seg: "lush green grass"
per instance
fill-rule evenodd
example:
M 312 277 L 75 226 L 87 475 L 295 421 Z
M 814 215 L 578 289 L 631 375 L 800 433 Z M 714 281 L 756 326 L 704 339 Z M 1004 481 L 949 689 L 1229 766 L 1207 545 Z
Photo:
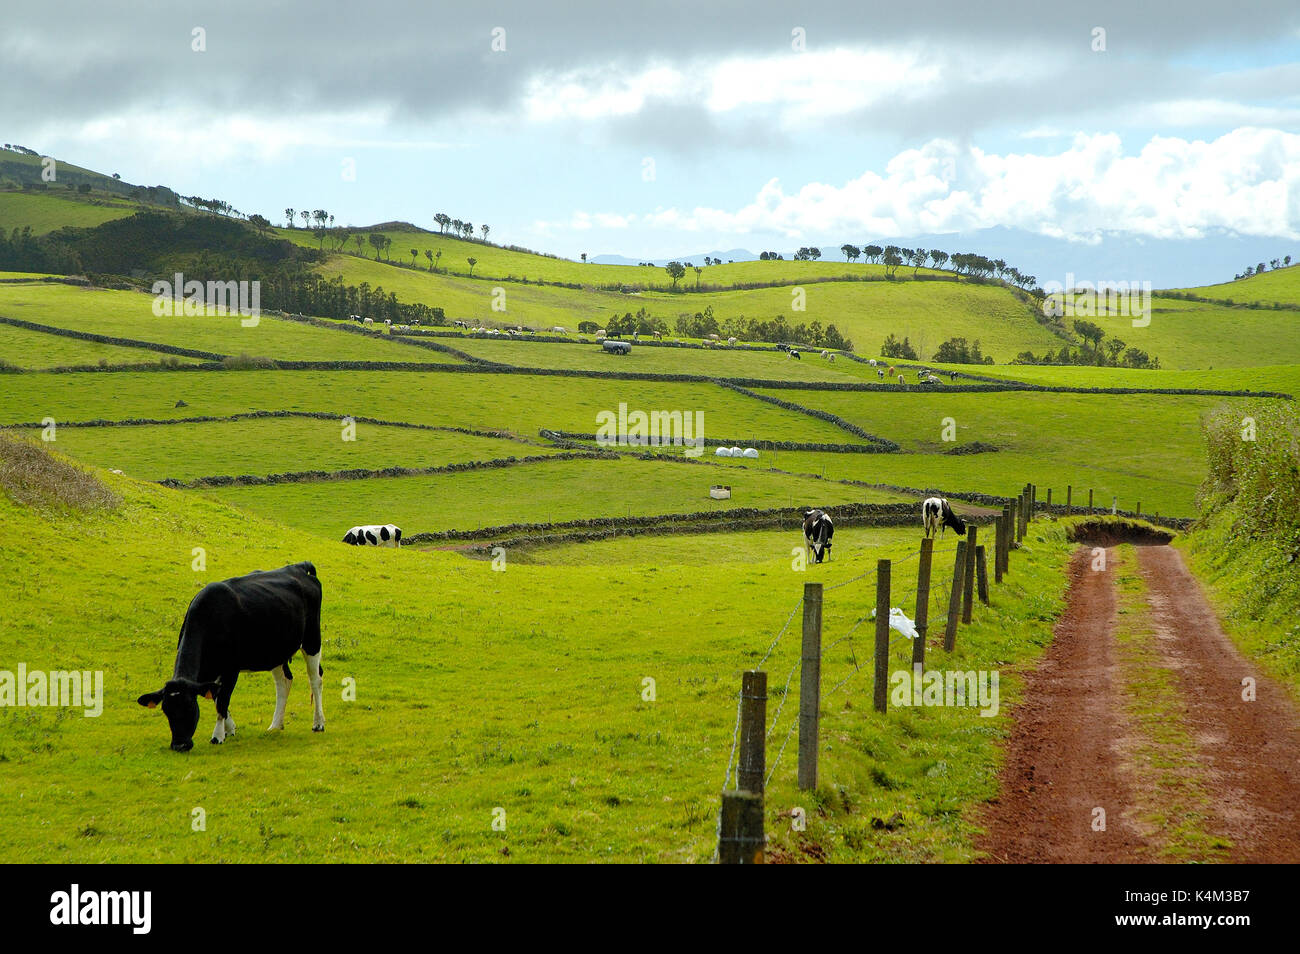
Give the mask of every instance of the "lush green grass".
M 504 280 L 576 284 L 592 287 L 671 288 L 674 283 L 662 266 L 652 267 L 585 263 L 546 255 L 515 251 L 477 241 L 471 242 L 435 232 L 389 228 L 377 230 L 392 240 L 392 247 L 379 261 L 412 265 L 411 248 L 418 251 L 413 263 L 428 273 L 430 264 L 424 250 L 443 254 L 435 263 L 437 274 L 470 275 L 469 257 L 476 259 L 472 275 Z M 704 266 L 702 259 L 695 262 L 702 270 L 698 277 L 690 267 L 676 286 L 693 290 L 698 282 L 702 287 L 774 282 L 795 284 L 812 279 L 867 276 L 885 277 L 885 266 L 861 262 L 849 263 L 834 258 L 822 261 L 754 261 Z M 305 247 L 333 251 L 338 248 L 337 239 L 318 242 L 311 230 L 275 228 L 276 234 Z M 375 252 L 366 239 L 372 229 L 352 230 L 363 235 L 363 256 L 375 261 Z M 912 267 L 898 269 L 899 280 L 913 277 Z M 358 250 L 353 237 L 342 251 L 355 255 Z M 935 269 L 921 268 L 919 274 L 936 274 Z
M 340 420 L 278 418 L 221 422 L 104 428 L 63 427 L 56 431 L 57 449 L 79 461 L 108 469 L 119 469 L 135 477 L 152 480 L 171 478 L 186 480 L 213 475 L 266 475 L 308 470 L 381 469 L 392 466 L 431 467 L 457 462 L 478 461 L 554 453 L 552 446 L 455 433 L 356 423 L 350 439 L 344 440 L 345 430 Z
M 16 228 L 30 227 L 34 234 L 45 234 L 63 227 L 89 228 L 134 214 L 140 207 L 125 199 L 110 198 L 100 194 L 91 199 L 62 191 L 39 193 L 9 192 L 0 191 L 0 228 L 7 234 Z
M 840 357 L 833 364 L 821 358 L 818 352 L 810 352 L 797 361 L 790 359 L 786 353 L 774 351 L 747 352 L 733 350 L 724 346 L 708 350 L 633 345 L 632 352 L 627 356 L 610 355 L 598 344 L 568 344 L 470 338 L 456 340 L 438 339 L 464 352 L 496 362 L 531 368 L 566 368 L 705 375 L 728 378 L 753 378 L 766 380 L 813 381 L 841 381 L 865 378 L 864 366 Z
M 31 284 L 0 284 L 0 315 L 61 328 L 177 346 L 228 355 L 247 355 L 294 360 L 396 361 L 441 364 L 460 363 L 458 359 L 427 349 L 402 345 L 379 336 L 367 336 L 261 316 L 255 327 L 245 327 L 240 316 L 160 317 L 153 315 L 153 296 L 144 293 L 77 288 L 69 285 Z
M 1205 297 L 1240 302 L 1262 302 L 1268 304 L 1276 302 L 1300 304 L 1300 265 L 1292 265 L 1276 270 L 1272 270 L 1240 280 L 1181 290 Z
M 1095 307 L 1061 319 L 1070 327 L 1075 319 L 1092 321 L 1106 332 L 1102 345 L 1114 337 L 1159 359 L 1162 368 L 1175 370 L 1249 367 L 1262 364 L 1300 363 L 1300 313 L 1291 311 L 1253 310 L 1156 297 L 1151 301 L 1151 314 L 1146 318 L 1104 314 L 1099 316 Z M 1134 327 L 1135 321 L 1149 321 L 1147 325 Z M 1042 349 L 1031 348 L 1039 356 Z
M 906 499 L 895 494 L 780 474 L 723 471 L 713 467 L 624 458 L 616 460 L 587 460 L 534 463 L 507 468 L 425 476 L 224 488 L 205 491 L 238 507 L 294 526 L 337 538 L 357 523 L 397 523 L 406 534 L 443 530 L 469 530 L 520 522 L 548 522 L 616 516 L 640 516 L 666 513 L 723 512 L 737 508 L 792 508 L 792 527 L 800 521 L 793 508 L 849 502 L 886 502 Z M 729 483 L 733 496 L 728 500 L 713 500 L 708 493 L 711 485 Z
M 1000 453 L 936 458 L 943 463 L 936 469 L 923 457 L 887 455 L 847 467 L 879 473 L 886 482 L 916 485 L 918 476 L 929 476 L 931 484 L 969 488 L 944 474 L 1004 475 L 998 482 L 1007 493 L 1025 482 L 1011 477 L 1032 469 L 1041 488 L 1052 487 L 1063 493 L 1066 484 L 1097 490 L 1106 506 L 1114 493 L 1125 510 L 1140 502 L 1145 512 L 1191 514 L 1196 485 L 1203 479 L 1206 464 L 1199 431 L 1201 414 L 1224 401 L 1220 398 L 1153 395 L 1104 395 L 945 392 L 941 393 L 874 394 L 830 392 L 771 391 L 781 397 L 801 403 L 812 402 L 868 430 L 899 442 L 905 450 L 934 455 L 958 444 L 979 441 L 998 447 Z M 952 420 L 955 442 L 943 441 L 946 420 Z M 1156 496 L 1139 496 L 1144 483 Z M 833 476 L 849 476 L 845 470 L 837 469 Z M 975 486 L 989 486 L 987 477 Z M 1007 458 L 1002 452 L 1024 457 Z
M 164 355 L 145 349 L 130 348 L 68 338 L 0 324 L 0 360 L 15 367 L 30 369 L 95 365 L 103 362 L 110 365 L 156 363 L 165 358 L 186 364 L 197 363 L 198 359 Z
M 49 708 L 0 709 L 0 752 L 9 807 L 0 835 L 0 856 L 9 861 L 579 861 L 706 861 L 713 853 L 718 790 L 728 761 L 740 669 L 754 665 L 793 607 L 804 580 L 847 581 L 879 553 L 901 557 L 915 549 L 914 530 L 837 534 L 837 561 L 800 575 L 791 571 L 789 551 L 799 534 L 773 535 L 758 545 L 718 549 L 706 575 L 696 565 L 508 566 L 505 573 L 450 553 L 357 550 L 235 512 L 207 499 L 108 477 L 127 502 L 111 515 L 30 511 L 0 497 L 0 533 L 42 540 L 39 548 L 0 548 L 0 570 L 11 581 L 0 629 L 0 656 L 35 669 L 103 670 L 106 700 L 102 717 Z M 862 659 L 866 636 L 828 652 L 824 666 L 823 785 L 814 796 L 795 793 L 793 751 L 787 751 L 770 788 L 769 828 L 785 847 L 776 812 L 795 804 L 808 807 L 808 838 L 834 860 L 949 860 L 970 857 L 968 809 L 992 794 L 1007 701 L 1015 692 L 1007 667 L 1029 663 L 1045 641 L 1059 604 L 1061 544 L 1050 542 L 1025 551 L 1013 581 L 960 637 L 954 666 L 1003 669 L 1001 717 L 985 720 L 973 709 L 926 709 L 871 716 L 864 673 L 833 696 L 830 687 L 851 672 L 850 644 Z M 325 734 L 309 732 L 305 686 L 296 686 L 283 733 L 266 734 L 274 697 L 268 677 L 245 674 L 231 704 L 239 732 L 221 747 L 202 744 L 212 714 L 205 708 L 195 751 L 172 754 L 163 719 L 133 701 L 170 673 L 177 627 L 197 583 L 301 559 L 314 561 L 324 585 Z M 845 633 L 870 601 L 868 583 L 827 593 L 826 635 Z M 797 633 L 788 633 L 767 665 L 775 683 L 797 655 Z M 893 834 L 869 830 L 869 818 L 904 811 L 908 826 Z M 191 570 L 194 546 L 207 549 L 206 571 Z M 899 593 L 905 591 L 915 561 L 898 566 Z M 342 682 L 356 680 L 356 702 L 341 701 Z M 196 807 L 206 812 L 206 831 L 191 830 Z M 496 808 L 505 810 L 506 831 L 491 828 Z M 655 680 L 654 702 L 642 699 L 646 678 Z M 787 705 L 779 733 L 795 714 Z
M 704 411 L 705 437 L 752 442 L 757 439 L 842 443 L 860 442 L 853 435 L 832 424 L 761 402 L 709 383 L 641 382 L 508 374 L 312 371 L 185 372 L 181 373 L 116 373 L 112 375 L 12 375 L 0 379 L 0 423 L 31 423 L 50 415 L 61 421 L 138 418 L 165 419 L 199 416 L 224 416 L 256 410 L 295 410 L 367 416 L 384 420 L 507 431 L 533 439 L 542 427 L 594 434 L 600 412 L 617 412 L 621 401 L 634 410 Z M 177 399 L 185 400 L 188 407 L 176 408 Z
M 656 291 L 629 294 L 585 288 L 580 290 L 489 281 L 405 269 L 353 256 L 335 256 L 319 270 L 326 276 L 342 275 L 346 283 L 379 285 L 406 301 L 421 301 L 443 307 L 449 317 L 496 325 L 521 324 L 537 328 L 564 327 L 574 332 L 580 320 L 593 320 L 603 326 L 610 316 L 645 309 L 674 328 L 677 317 L 712 308 L 719 321 L 742 316 L 767 320 L 783 314 L 791 325 L 818 321 L 824 327 L 832 323 L 864 354 L 874 354 L 889 333 L 910 340 L 927 360 L 945 339 L 962 336 L 980 341 L 983 352 L 1005 362 L 1027 348 L 1037 353 L 1062 345 L 1062 340 L 1036 321 L 1030 309 L 1001 287 L 947 282 L 828 282 L 740 291 L 676 293 Z M 506 310 L 494 310 L 494 288 L 504 289 Z M 796 310 L 795 290 L 803 292 L 803 311 Z
M 1300 364 L 1252 367 L 1248 369 L 1231 368 L 1180 371 L 1076 366 L 1016 365 L 970 369 L 979 375 L 1039 384 L 1075 387 L 1119 387 L 1153 389 L 1160 388 L 1193 388 L 1219 390 L 1271 391 L 1300 396 Z

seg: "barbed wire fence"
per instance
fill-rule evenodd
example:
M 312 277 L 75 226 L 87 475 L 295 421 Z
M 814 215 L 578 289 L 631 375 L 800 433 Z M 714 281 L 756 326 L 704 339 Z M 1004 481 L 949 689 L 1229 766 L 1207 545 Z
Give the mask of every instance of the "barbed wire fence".
M 935 594 L 929 584 L 935 557 L 954 557 L 942 646 L 947 653 L 954 650 L 957 625 L 972 623 L 972 602 L 989 603 L 984 547 L 977 543 L 978 528 L 971 522 L 966 535 L 955 547 L 936 548 L 934 538 L 926 538 L 919 549 L 895 559 L 878 559 L 876 567 L 834 584 L 806 583 L 803 596 L 792 607 L 751 676 L 761 677 L 763 697 L 747 709 L 744 688 L 738 693 L 736 722 L 722 792 L 722 806 L 718 816 L 716 861 L 727 863 L 761 863 L 765 844 L 763 800 L 796 730 L 800 729 L 799 789 L 816 789 L 819 714 L 822 699 L 842 691 L 872 660 L 875 678 L 873 708 L 881 715 L 888 710 L 888 659 L 900 642 L 913 645 L 912 665 L 922 665 L 930 631 L 929 613 Z M 1034 486 L 1030 484 L 994 518 L 993 564 L 999 584 L 1009 569 L 1009 552 L 1020 545 L 1034 510 Z M 875 608 L 857 615 L 841 634 L 822 647 L 822 598 L 855 584 L 866 585 L 875 579 Z M 770 722 L 766 722 L 766 665 L 772 658 L 801 608 L 804 612 L 802 652 L 786 674 L 777 708 Z M 791 718 L 775 758 L 755 782 L 751 767 L 749 790 L 741 788 L 738 768 L 733 788 L 728 790 L 739 755 L 740 765 L 764 764 L 766 747 L 777 733 L 796 672 L 802 674 L 797 718 Z M 824 694 L 821 689 L 821 666 L 839 646 L 846 646 L 850 670 Z M 920 558 L 914 582 L 898 591 L 892 590 L 894 568 Z M 860 653 L 856 638 L 864 623 L 875 622 L 873 653 Z M 892 620 L 892 609 L 901 609 L 904 620 Z M 915 628 L 915 637 L 900 630 L 909 623 Z M 905 619 L 911 606 L 916 620 Z M 742 751 L 742 742 L 758 751 Z M 762 718 L 757 727 L 747 719 Z

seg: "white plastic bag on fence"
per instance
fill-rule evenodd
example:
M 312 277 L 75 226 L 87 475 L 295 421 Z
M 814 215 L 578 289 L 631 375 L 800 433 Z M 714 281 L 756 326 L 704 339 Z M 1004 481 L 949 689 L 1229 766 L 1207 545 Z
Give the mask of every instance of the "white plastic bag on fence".
M 896 630 L 909 639 L 916 639 L 919 635 L 913 623 L 900 608 L 891 607 L 889 617 L 889 628 Z M 873 609 L 870 616 L 873 620 L 876 616 L 876 611 Z

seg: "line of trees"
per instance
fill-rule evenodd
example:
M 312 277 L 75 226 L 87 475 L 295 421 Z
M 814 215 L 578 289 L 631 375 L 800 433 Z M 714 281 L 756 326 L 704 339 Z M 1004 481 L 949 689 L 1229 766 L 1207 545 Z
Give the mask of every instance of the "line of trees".
M 1160 369 L 1160 361 L 1141 349 L 1128 346 L 1125 341 L 1113 336 L 1103 346 L 1102 341 L 1106 336 L 1105 330 L 1094 322 L 1083 320 L 1074 320 L 1073 325 L 1074 333 L 1084 340 L 1086 347 L 1080 348 L 1063 345 L 1058 352 L 1047 352 L 1041 357 L 1036 357 L 1032 351 L 1021 352 L 1011 363 L 1050 365 L 1076 365 L 1149 369 Z
M 680 336 L 704 338 L 713 333 L 725 338 L 734 337 L 739 340 L 778 343 L 790 342 L 846 351 L 854 350 L 852 341 L 842 336 L 833 323 L 823 327 L 819 321 L 791 325 L 782 314 L 768 320 L 748 318 L 742 314 L 718 321 L 711 305 L 693 315 L 681 315 L 675 320 L 675 330 Z
M 452 217 L 443 212 L 439 212 L 434 215 L 434 222 L 439 225 L 441 232 L 445 235 L 450 228 L 452 235 L 469 240 L 473 240 L 475 228 L 472 222 Z M 486 242 L 490 231 L 490 225 L 483 224 L 479 227 L 482 242 Z
M 1233 279 L 1234 281 L 1249 277 L 1258 274 L 1262 274 L 1266 269 L 1265 262 L 1260 262 L 1252 266 L 1248 265 L 1242 273 L 1234 275 Z M 1274 258 L 1270 260 L 1269 264 L 1273 270 L 1290 266 L 1292 258 L 1289 254 L 1281 258 Z

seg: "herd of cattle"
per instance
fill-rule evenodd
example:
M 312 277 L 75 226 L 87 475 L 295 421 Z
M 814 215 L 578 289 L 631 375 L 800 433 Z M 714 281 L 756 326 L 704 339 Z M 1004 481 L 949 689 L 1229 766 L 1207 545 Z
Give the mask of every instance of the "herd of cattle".
M 306 665 L 313 706 L 313 731 L 324 732 L 321 618 L 322 588 L 313 563 L 301 562 L 270 571 L 261 571 L 205 585 L 190 603 L 182 622 L 172 678 L 159 690 L 141 695 L 137 703 L 148 708 L 161 708 L 169 723 L 172 751 L 191 751 L 200 716 L 199 698 L 214 700 L 217 720 L 209 742 L 219 745 L 237 730 L 230 713 L 230 700 L 241 672 L 271 672 L 275 682 L 276 704 L 269 730 L 281 730 L 293 677 L 288 664 L 299 651 Z M 814 564 L 828 559 L 834 531 L 832 516 L 822 509 L 802 510 L 804 539 Z M 949 527 L 964 535 L 967 526 L 942 497 L 925 498 L 920 511 L 927 538 Z M 393 524 L 353 526 L 342 541 L 357 546 L 400 547 L 401 529 Z

